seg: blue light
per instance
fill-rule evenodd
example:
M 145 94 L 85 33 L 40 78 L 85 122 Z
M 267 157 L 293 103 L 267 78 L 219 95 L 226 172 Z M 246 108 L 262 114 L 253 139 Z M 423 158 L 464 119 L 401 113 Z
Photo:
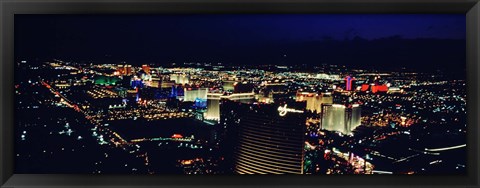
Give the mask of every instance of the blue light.
M 195 107 L 200 108 L 206 108 L 207 106 L 207 100 L 205 99 L 196 98 L 195 101 Z

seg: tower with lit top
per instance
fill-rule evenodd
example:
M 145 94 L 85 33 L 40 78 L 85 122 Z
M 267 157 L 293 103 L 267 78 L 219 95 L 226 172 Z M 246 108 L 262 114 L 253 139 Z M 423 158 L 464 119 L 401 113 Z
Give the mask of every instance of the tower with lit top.
M 344 90 L 351 91 L 352 91 L 352 83 L 355 79 L 355 78 L 350 76 L 346 76 L 345 78 L 346 84 L 346 89 Z

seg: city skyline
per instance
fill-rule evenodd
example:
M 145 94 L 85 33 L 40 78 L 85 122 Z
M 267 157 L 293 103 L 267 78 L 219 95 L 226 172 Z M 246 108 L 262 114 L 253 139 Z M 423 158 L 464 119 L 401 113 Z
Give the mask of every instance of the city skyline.
M 41 173 L 108 174 L 305 174 L 311 175 L 356 174 L 462 175 L 466 173 L 466 136 L 467 132 L 464 15 L 223 15 L 103 16 L 21 15 L 15 21 L 15 144 L 15 172 L 22 174 Z M 162 24 L 152 27 L 160 19 Z

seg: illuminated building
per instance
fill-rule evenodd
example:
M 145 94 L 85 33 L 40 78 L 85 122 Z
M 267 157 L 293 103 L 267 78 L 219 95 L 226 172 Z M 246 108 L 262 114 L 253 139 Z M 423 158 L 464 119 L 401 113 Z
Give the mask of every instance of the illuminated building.
M 296 101 L 299 102 L 305 101 L 307 102 L 306 107 L 306 109 L 311 111 L 313 112 L 320 113 L 321 111 L 321 105 L 324 104 L 332 104 L 333 102 L 333 98 L 331 94 L 332 93 L 323 93 L 319 95 L 320 94 L 309 92 L 297 92 L 296 97 Z
M 395 93 L 403 93 L 404 91 L 404 90 L 397 87 L 392 87 L 388 88 L 387 94 L 388 93 L 392 94 Z
M 273 82 L 264 84 L 266 92 L 276 94 L 281 94 L 285 93 L 286 88 L 286 84 L 287 83 L 278 81 L 279 82 Z
M 208 88 L 184 88 L 184 101 L 188 102 L 192 102 L 196 100 L 197 98 L 205 100 L 207 99 L 207 96 Z
M 265 103 L 269 104 L 274 102 L 273 93 L 269 93 L 268 95 L 265 95 L 261 93 L 262 94 L 256 94 L 255 96 L 255 100 L 261 103 Z
M 55 84 L 54 84 L 56 88 L 61 89 L 65 89 L 71 86 L 71 84 L 66 82 L 67 81 L 62 81 L 59 83 L 55 82 Z
M 329 131 L 333 131 L 340 132 L 344 134 L 348 134 L 352 132 L 355 128 L 361 124 L 361 107 L 357 104 L 347 106 L 338 104 L 326 104 L 322 106 L 322 115 L 321 128 Z
M 351 91 L 352 91 L 352 82 L 356 79 L 353 77 L 348 76 L 344 78 L 346 86 L 345 88 L 347 88 L 344 90 Z
M 206 120 L 214 120 L 219 121 L 220 119 L 220 100 L 218 99 L 207 99 L 207 110 L 204 116 Z
M 369 84 L 362 84 L 361 88 L 361 92 L 362 90 L 363 92 L 369 90 L 369 86 L 370 88 Z
M 319 79 L 328 80 L 339 80 L 341 79 L 339 75 L 329 75 L 324 73 L 320 73 L 316 75 L 315 78 Z
M 372 93 L 383 92 L 387 92 L 388 90 L 388 86 L 384 84 L 380 85 L 375 85 L 371 86 L 371 89 Z
M 235 81 L 223 81 L 223 90 L 226 91 L 233 91 L 234 89 L 234 87 L 236 83 Z
M 131 75 L 132 73 L 132 66 L 130 65 L 118 65 L 116 71 L 118 74 L 123 75 Z
M 307 101 L 307 98 L 314 97 L 316 93 L 310 92 L 303 92 L 297 91 L 296 96 L 296 101 L 298 102 Z
M 147 65 L 142 65 L 142 69 L 146 74 L 150 74 L 150 67 Z
M 218 99 L 216 100 L 225 99 L 235 101 L 243 103 L 251 103 L 253 102 L 255 98 L 255 93 L 253 92 L 249 92 L 251 93 L 241 93 L 225 94 L 225 95 L 222 93 L 207 93 L 207 98 L 210 99 Z
M 121 75 L 125 75 L 126 71 L 125 67 L 123 66 L 125 65 L 118 65 L 117 67 L 117 71 L 115 72 L 117 72 Z
M 207 106 L 207 99 L 204 99 L 196 98 L 194 102 L 195 102 L 195 107 L 200 108 L 206 108 Z
M 113 109 L 126 108 L 126 104 L 124 103 L 125 104 L 121 104 L 109 105 L 109 109 Z
M 132 73 L 132 66 L 130 65 L 126 65 L 125 70 L 125 74 L 127 75 L 131 75 Z
M 320 103 L 320 108 L 321 106 L 321 104 L 329 104 L 333 103 L 333 95 L 332 97 L 331 93 L 322 93 L 321 98 L 322 96 Z M 319 109 L 321 110 L 321 108 Z
M 149 84 L 147 84 L 149 87 L 152 80 L 152 75 L 144 73 L 141 74 L 141 79 L 145 81 L 145 82 L 149 82 Z
M 242 103 L 247 104 L 249 104 L 253 102 L 255 98 L 255 94 L 256 93 L 253 92 L 249 93 L 235 93 L 228 95 L 221 93 L 207 93 L 207 110 L 205 115 L 205 119 L 210 120 L 219 120 L 220 118 L 220 102 L 221 100 L 225 100 Z
M 160 83 L 160 88 L 170 88 L 175 85 L 175 82 L 174 81 L 170 81 L 160 80 L 159 85 Z
M 361 91 L 371 91 L 372 93 L 383 92 L 387 92 L 389 91 L 389 87 L 385 84 L 362 84 L 361 89 Z
M 318 94 L 315 94 L 315 96 L 307 97 L 306 101 L 307 103 L 306 109 L 311 111 L 319 113 L 320 111 L 321 102 L 320 101 L 321 96 L 318 96 Z
M 179 84 L 184 85 L 189 83 L 189 79 L 186 75 L 182 74 L 181 75 L 179 74 L 173 74 L 171 75 L 170 76 L 170 81 L 175 81 L 176 84 Z
M 135 76 L 131 79 L 131 87 L 134 88 L 143 88 L 144 86 L 144 84 L 142 80 Z
M 152 77 L 149 87 L 161 88 L 162 81 L 161 78 L 158 78 Z
M 120 81 L 120 79 L 116 77 L 113 77 L 100 75 L 99 76 L 95 76 L 94 81 L 95 84 L 100 85 L 116 85 L 116 83 Z
M 236 93 L 225 96 L 220 97 L 226 99 L 243 103 L 252 103 L 254 99 L 255 95 L 255 93 L 253 92 L 249 93 Z
M 238 136 L 238 144 L 234 156 L 234 172 L 240 174 L 303 174 L 303 156 L 305 120 L 305 115 L 302 110 L 298 110 L 288 107 L 280 106 L 273 104 L 261 104 L 259 105 L 251 105 L 250 108 L 240 120 Z
M 127 90 L 127 97 L 133 97 L 137 96 L 138 91 L 136 90 L 138 89 L 131 89 Z

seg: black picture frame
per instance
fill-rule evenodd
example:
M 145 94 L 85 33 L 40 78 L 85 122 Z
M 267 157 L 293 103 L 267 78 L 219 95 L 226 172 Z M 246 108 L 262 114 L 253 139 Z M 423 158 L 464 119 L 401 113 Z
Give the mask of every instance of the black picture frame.
M 285 187 L 370 187 L 374 186 L 411 187 L 479 187 L 479 165 L 478 167 L 480 134 L 478 127 L 479 121 L 480 71 L 479 67 L 480 61 L 480 5 L 479 0 L 327 0 L 245 0 L 241 1 L 231 0 L 0 0 L 1 23 L 0 21 L 1 48 L 0 81 L 1 85 L 0 100 L 0 118 L 1 122 L 0 131 L 0 183 L 1 187 L 142 187 L 210 187 L 214 186 L 229 187 L 262 187 L 266 186 Z M 55 174 L 42 175 L 38 174 L 14 174 L 13 102 L 14 26 L 14 14 L 157 14 L 161 13 L 211 13 L 215 14 L 232 13 L 372 13 L 466 13 L 467 33 L 467 90 L 468 146 L 467 176 L 443 176 L 357 175 L 302 176 L 294 175 L 258 175 L 236 176 L 191 176 L 127 175 L 77 175 Z

